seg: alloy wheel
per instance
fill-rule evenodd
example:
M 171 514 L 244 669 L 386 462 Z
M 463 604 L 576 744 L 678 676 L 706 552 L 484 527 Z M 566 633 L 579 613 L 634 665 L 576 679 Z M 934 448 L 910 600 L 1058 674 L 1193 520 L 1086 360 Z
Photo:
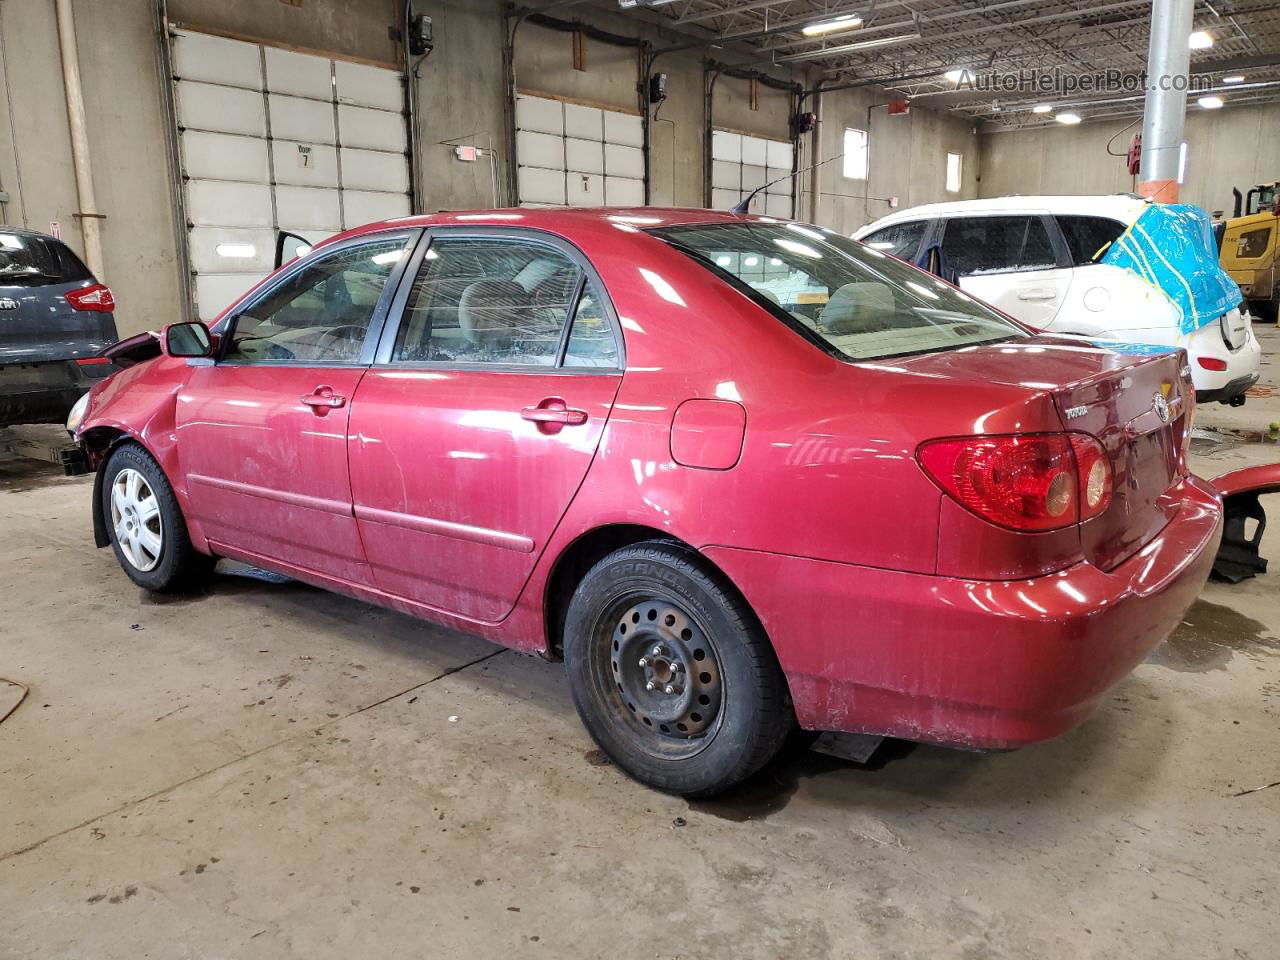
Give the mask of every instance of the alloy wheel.
M 153 490 L 143 474 L 133 468 L 125 468 L 117 474 L 112 484 L 110 500 L 111 523 L 122 554 L 133 567 L 142 572 L 152 571 L 159 563 L 163 547 L 164 530 L 159 503 Z

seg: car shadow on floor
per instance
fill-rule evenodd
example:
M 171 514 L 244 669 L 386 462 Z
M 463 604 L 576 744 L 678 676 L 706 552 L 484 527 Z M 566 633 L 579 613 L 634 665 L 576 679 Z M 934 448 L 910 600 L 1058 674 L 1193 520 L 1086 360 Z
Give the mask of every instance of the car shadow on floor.
M 1122 808 L 1134 804 L 1153 780 L 1149 775 L 1164 762 L 1173 721 L 1165 702 L 1140 675 L 1132 675 L 1107 695 L 1099 711 L 1079 728 L 1053 740 L 1011 752 L 966 751 L 886 739 L 867 762 L 859 764 L 808 750 L 811 737 L 798 735 L 787 744 L 778 761 L 737 788 L 713 800 L 690 802 L 691 810 L 738 822 L 758 820 L 781 813 L 798 796 L 805 797 L 806 806 L 898 815 L 905 809 L 952 808 L 967 809 L 1051 806 L 1064 797 L 1088 793 L 1093 807 Z M 200 591 L 163 597 L 142 592 L 143 603 L 169 605 L 243 599 L 297 622 L 300 634 L 317 630 L 349 632 L 351 654 L 370 646 L 416 660 L 449 645 L 476 642 L 468 635 L 294 581 L 271 583 L 244 576 L 215 575 Z M 562 669 L 539 658 L 515 656 L 500 670 L 462 670 L 451 681 L 473 684 L 476 689 L 513 697 L 533 713 L 571 719 L 575 713 Z M 600 765 L 599 751 L 585 751 L 583 764 Z

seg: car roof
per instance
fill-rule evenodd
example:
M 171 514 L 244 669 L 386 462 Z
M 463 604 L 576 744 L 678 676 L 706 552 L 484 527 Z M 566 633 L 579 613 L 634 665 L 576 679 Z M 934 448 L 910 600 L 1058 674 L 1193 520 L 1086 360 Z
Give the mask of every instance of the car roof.
M 445 226 L 496 227 L 518 227 L 544 230 L 567 236 L 579 229 L 611 225 L 639 230 L 678 225 L 755 222 L 781 222 L 778 218 L 694 208 L 630 207 L 594 207 L 550 208 L 522 207 L 489 210 L 449 211 L 384 220 L 352 229 L 323 241 L 324 245 L 364 234 L 399 228 L 424 228 Z
M 962 215 L 977 215 L 1016 212 L 1046 212 L 1059 215 L 1076 215 L 1110 217 L 1129 224 L 1138 218 L 1150 202 L 1133 194 L 1115 194 L 1111 195 L 1043 195 L 1012 196 L 925 204 L 892 213 L 859 229 L 856 234 L 863 235 L 873 229 L 906 221 Z
M 0 224 L 0 233 L 31 238 L 38 238 L 47 241 L 58 243 L 63 243 L 60 239 L 49 234 L 27 228 Z

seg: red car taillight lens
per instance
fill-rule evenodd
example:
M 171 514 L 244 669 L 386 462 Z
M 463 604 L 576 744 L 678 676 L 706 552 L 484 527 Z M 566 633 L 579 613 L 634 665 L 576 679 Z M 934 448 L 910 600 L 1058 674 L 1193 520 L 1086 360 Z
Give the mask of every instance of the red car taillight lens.
M 1214 372 L 1221 372 L 1228 370 L 1228 365 L 1226 361 L 1221 359 L 1201 356 L 1197 358 L 1197 362 L 1203 369 Z
M 926 473 L 949 495 L 972 512 L 998 525 L 1021 531 L 1047 531 L 1069 526 L 1104 512 L 1111 498 L 1112 471 L 1108 457 L 1096 440 L 1082 433 L 978 437 L 932 441 L 920 446 L 917 456 Z
M 114 296 L 108 287 L 99 283 L 78 290 L 69 292 L 64 295 L 68 303 L 76 310 L 107 313 L 113 311 L 115 306 Z

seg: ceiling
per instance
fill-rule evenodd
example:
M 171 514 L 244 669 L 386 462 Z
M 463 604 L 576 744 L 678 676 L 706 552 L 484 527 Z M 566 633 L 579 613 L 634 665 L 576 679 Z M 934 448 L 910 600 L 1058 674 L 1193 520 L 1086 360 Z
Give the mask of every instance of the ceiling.
M 785 64 L 819 71 L 825 85 L 868 80 L 935 109 L 952 111 L 998 127 L 1022 128 L 1052 124 L 1056 113 L 1072 112 L 1086 121 L 1141 115 L 1143 99 L 1141 86 L 1068 91 L 1067 84 L 1111 71 L 1134 76 L 1146 67 L 1152 0 L 823 0 L 621 0 L 635 15 L 660 16 L 689 39 L 760 52 L 760 67 Z M 1192 110 L 1201 95 L 1219 95 L 1228 106 L 1280 100 L 1280 2 L 1276 0 L 1196 0 L 1194 28 L 1214 38 L 1211 48 L 1191 50 L 1192 74 L 1204 87 L 1191 94 Z M 1030 73 L 1058 74 L 1062 82 L 1056 93 L 991 87 Z M 843 20 L 838 30 L 807 36 L 802 28 L 842 16 L 860 16 L 860 26 Z M 971 72 L 958 83 L 943 74 L 959 67 Z M 1052 105 L 1055 113 L 1035 114 L 1030 108 L 1043 102 Z M 1243 82 L 1223 83 L 1223 78 L 1243 75 Z

